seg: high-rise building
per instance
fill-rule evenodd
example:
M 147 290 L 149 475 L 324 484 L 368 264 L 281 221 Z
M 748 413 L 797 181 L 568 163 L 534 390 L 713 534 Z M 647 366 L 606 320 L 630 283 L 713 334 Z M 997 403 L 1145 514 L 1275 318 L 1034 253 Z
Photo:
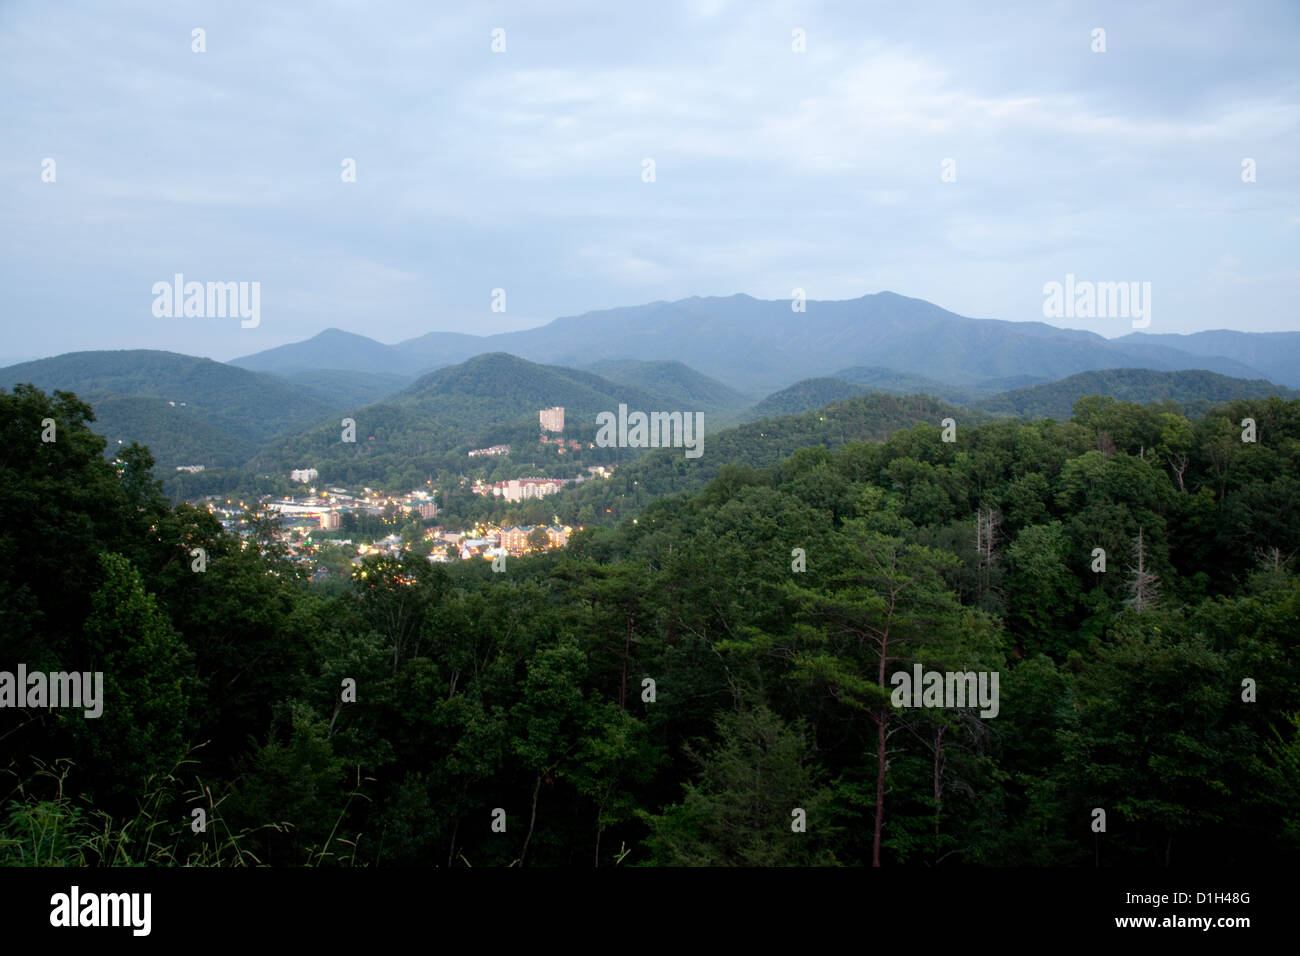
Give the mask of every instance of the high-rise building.
M 541 430 L 553 432 L 562 432 L 564 429 L 564 408 L 558 406 L 540 410 L 539 417 Z

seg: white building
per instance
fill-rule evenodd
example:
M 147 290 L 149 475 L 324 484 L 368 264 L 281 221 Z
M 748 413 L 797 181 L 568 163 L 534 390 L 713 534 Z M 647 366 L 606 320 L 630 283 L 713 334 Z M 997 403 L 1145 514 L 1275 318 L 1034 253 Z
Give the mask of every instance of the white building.
M 559 491 L 564 486 L 564 480 L 545 478 L 523 478 L 497 482 L 492 487 L 492 492 L 494 496 L 503 498 L 508 501 L 517 501 L 544 497 Z
M 558 406 L 539 410 L 539 416 L 540 426 L 543 431 L 560 432 L 564 431 L 564 408 Z
M 315 480 L 318 476 L 318 472 L 315 468 L 294 470 L 290 472 L 289 477 L 290 481 L 308 483 Z

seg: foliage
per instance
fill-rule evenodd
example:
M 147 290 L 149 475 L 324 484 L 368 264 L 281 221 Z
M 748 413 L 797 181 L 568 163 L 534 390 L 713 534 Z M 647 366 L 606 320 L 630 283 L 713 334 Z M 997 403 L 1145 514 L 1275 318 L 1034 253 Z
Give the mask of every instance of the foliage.
M 611 483 L 572 493 L 564 509 L 607 507 L 612 524 L 575 533 L 566 550 L 512 558 L 504 575 L 483 561 L 434 565 L 416 553 L 352 564 L 342 551 L 326 558 L 350 576 L 323 589 L 294 571 L 261 518 L 237 537 L 205 510 L 166 502 L 147 449 L 125 445 L 110 463 L 88 407 L 74 396 L 22 387 L 0 394 L 0 666 L 104 672 L 105 713 L 23 707 L 0 708 L 0 862 L 22 865 L 792 865 L 1215 865 L 1277 863 L 1296 851 L 1300 601 L 1295 475 L 1300 474 L 1300 401 L 1239 399 L 1192 420 L 1169 408 L 1084 400 L 1072 421 L 959 421 L 956 443 L 942 441 L 936 401 L 876 394 L 711 436 L 699 461 L 661 450 L 625 466 Z M 957 700 L 898 707 L 891 678 L 916 668 L 999 675 L 999 713 Z M 1159 600 L 1130 601 L 1134 542 L 1141 536 L 1142 566 L 1160 581 Z M 208 832 L 192 832 L 188 813 L 207 807 Z M 1089 829 L 1093 807 L 1109 813 L 1104 836 Z M 1258 421 L 1258 442 L 1241 441 L 1242 418 Z M 44 419 L 55 419 L 57 441 L 41 441 Z M 191 549 L 206 551 L 206 571 L 193 569 Z M 806 833 L 791 827 L 794 809 L 806 812 Z

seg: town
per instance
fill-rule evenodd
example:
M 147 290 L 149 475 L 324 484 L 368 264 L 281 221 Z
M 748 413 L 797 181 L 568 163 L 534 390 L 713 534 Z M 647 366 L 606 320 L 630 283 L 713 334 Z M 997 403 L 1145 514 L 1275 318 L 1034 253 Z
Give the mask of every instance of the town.
M 308 466 L 288 472 L 289 482 L 304 485 L 303 493 L 285 496 L 263 495 L 253 499 L 214 495 L 202 496 L 191 503 L 216 515 L 227 530 L 243 535 L 251 533 L 253 514 L 275 520 L 274 540 L 316 581 L 345 577 L 370 556 L 420 555 L 435 563 L 535 554 L 565 547 L 571 534 L 582 528 L 566 524 L 514 525 L 481 520 L 450 528 L 442 523 L 437 490 L 429 481 L 427 487 L 400 492 L 368 487 L 353 488 L 321 482 L 318 469 Z M 612 475 L 612 467 L 592 466 L 575 479 L 532 476 L 487 482 L 483 477 L 460 476 L 455 484 L 473 494 L 510 504 L 544 498 L 576 483 Z M 565 439 L 545 434 L 564 431 L 564 407 L 540 409 L 541 443 L 555 442 L 563 453 Z M 469 450 L 467 459 L 489 459 L 511 454 L 509 444 Z M 203 466 L 181 466 L 177 471 L 200 471 Z M 571 440 L 567 443 L 576 451 L 579 445 Z

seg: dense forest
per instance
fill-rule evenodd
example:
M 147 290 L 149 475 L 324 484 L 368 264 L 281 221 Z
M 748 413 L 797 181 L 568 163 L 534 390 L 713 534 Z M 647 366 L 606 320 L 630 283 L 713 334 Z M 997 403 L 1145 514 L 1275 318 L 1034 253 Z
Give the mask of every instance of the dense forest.
M 0 394 L 0 671 L 103 671 L 106 697 L 98 719 L 74 709 L 0 708 L 0 864 L 491 866 L 496 865 L 1212 865 L 1292 859 L 1300 841 L 1300 583 L 1300 400 L 1233 400 L 1191 421 L 1169 406 L 1084 398 L 1069 421 L 959 421 L 946 435 L 938 402 L 877 396 L 730 431 L 693 464 L 660 450 L 622 469 L 613 484 L 625 514 L 574 536 L 565 551 L 509 560 L 502 574 L 483 562 L 370 559 L 341 590 L 304 581 L 261 520 L 242 541 L 206 513 L 163 496 L 148 449 L 132 444 L 107 461 L 90 406 L 70 394 L 20 386 Z M 1000 706 L 899 706 L 892 677 L 914 669 L 998 674 Z M 933 414 L 932 423 L 890 429 L 870 413 L 890 407 Z M 566 507 L 596 506 L 596 483 L 567 495 Z

